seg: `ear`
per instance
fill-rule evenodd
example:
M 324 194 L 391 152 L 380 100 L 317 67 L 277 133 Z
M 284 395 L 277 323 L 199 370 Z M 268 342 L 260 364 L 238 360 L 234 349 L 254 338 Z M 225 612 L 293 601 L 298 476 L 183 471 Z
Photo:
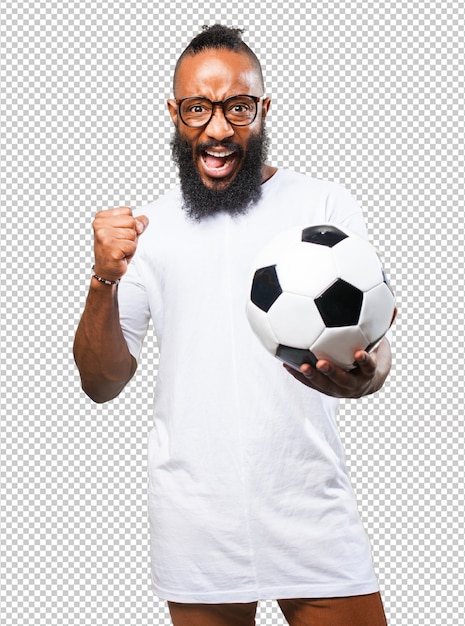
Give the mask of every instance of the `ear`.
M 167 102 L 169 113 L 174 124 L 177 125 L 178 121 L 178 108 L 175 100 L 173 99 L 168 99 Z
M 268 113 L 271 103 L 271 98 L 266 98 L 263 100 L 262 107 L 262 118 L 265 119 Z

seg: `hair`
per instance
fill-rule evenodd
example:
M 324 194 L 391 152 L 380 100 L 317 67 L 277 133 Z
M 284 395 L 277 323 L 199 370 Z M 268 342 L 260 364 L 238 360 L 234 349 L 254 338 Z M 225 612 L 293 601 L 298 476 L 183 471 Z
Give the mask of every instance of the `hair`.
M 262 68 L 258 58 L 248 45 L 242 39 L 243 29 L 231 28 L 220 24 L 216 24 L 212 26 L 203 26 L 202 32 L 192 39 L 180 56 L 176 64 L 173 79 L 173 87 L 175 89 L 177 73 L 183 59 L 188 56 L 193 56 L 206 50 L 217 49 L 225 49 L 240 53 L 246 54 L 252 62 L 259 75 L 262 84 L 264 84 Z

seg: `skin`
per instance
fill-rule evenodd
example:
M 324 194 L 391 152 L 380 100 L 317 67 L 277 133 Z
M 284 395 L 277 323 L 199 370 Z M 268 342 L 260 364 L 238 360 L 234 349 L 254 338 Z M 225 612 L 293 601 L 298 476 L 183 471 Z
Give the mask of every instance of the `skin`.
M 116 286 L 108 286 L 92 278 L 84 311 L 77 329 L 74 344 L 74 355 L 81 377 L 83 390 L 96 402 L 105 402 L 117 396 L 133 376 L 137 367 L 136 360 L 129 352 L 120 326 Z M 175 98 L 182 98 L 195 95 L 207 97 L 213 101 L 220 101 L 237 94 L 263 95 L 263 85 L 258 72 L 247 55 L 227 50 L 208 50 L 191 57 L 186 57 L 179 68 L 175 86 Z M 195 148 L 199 143 L 214 142 L 211 151 L 218 155 L 225 154 L 219 143 L 227 138 L 245 148 L 251 135 L 258 132 L 269 110 L 270 98 L 261 101 L 254 123 L 246 127 L 233 127 L 228 123 L 219 107 L 215 108 L 214 114 L 208 125 L 198 129 L 189 128 L 179 119 L 177 107 L 174 99 L 167 100 L 168 108 L 172 121 L 192 144 L 193 156 L 203 184 L 212 189 L 225 189 L 234 179 L 241 166 L 242 159 L 237 152 L 229 156 L 223 168 L 209 168 L 203 155 L 195 156 Z M 389 372 L 391 361 L 390 346 L 384 339 L 378 349 L 370 354 L 360 351 L 354 355 L 359 367 L 348 373 L 327 361 L 319 361 L 315 369 L 303 364 L 299 372 L 285 366 L 289 373 L 302 383 L 328 395 L 353 398 L 370 394 L 380 389 Z M 133 217 L 131 207 L 120 207 L 98 212 L 93 222 L 94 238 L 95 273 L 111 281 L 123 277 L 137 248 L 138 240 L 148 226 L 148 218 L 144 216 Z M 276 168 L 263 164 L 262 181 L 266 181 L 276 172 Z

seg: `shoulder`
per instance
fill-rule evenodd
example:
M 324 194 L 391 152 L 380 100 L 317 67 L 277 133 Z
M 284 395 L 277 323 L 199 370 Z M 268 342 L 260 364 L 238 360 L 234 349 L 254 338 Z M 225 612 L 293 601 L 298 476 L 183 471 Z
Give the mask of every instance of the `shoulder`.
M 305 174 L 285 169 L 279 169 L 274 176 L 265 183 L 263 188 L 264 197 L 272 201 L 286 202 L 287 208 L 296 205 L 317 207 L 324 208 L 330 215 L 335 207 L 343 207 L 345 213 L 357 212 L 359 209 L 356 200 L 349 190 L 339 183 L 323 179 L 319 179 Z
M 279 169 L 266 185 L 270 184 L 265 193 L 269 203 L 278 205 L 286 208 L 286 213 L 296 215 L 304 222 L 334 223 L 348 228 L 363 235 L 365 234 L 362 211 L 354 195 L 343 185 L 338 182 L 315 178 L 311 176 L 290 170 L 284 169 Z
M 349 191 L 340 183 L 324 179 L 316 178 L 306 174 L 286 169 L 279 169 L 271 181 L 275 178 L 277 184 L 281 187 L 286 187 L 290 189 L 296 189 L 299 191 L 305 190 L 320 195 L 351 195 Z

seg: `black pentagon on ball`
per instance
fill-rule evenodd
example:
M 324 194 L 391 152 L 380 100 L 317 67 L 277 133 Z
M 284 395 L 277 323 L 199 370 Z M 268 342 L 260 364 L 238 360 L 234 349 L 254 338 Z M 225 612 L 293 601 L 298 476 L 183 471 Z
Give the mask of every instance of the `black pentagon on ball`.
M 306 227 L 302 232 L 302 242 L 312 243 L 325 246 L 332 248 L 337 244 L 348 237 L 348 235 L 333 225 L 319 225 L 315 226 Z
M 363 292 L 352 285 L 341 279 L 337 279 L 334 283 L 325 290 L 319 297 L 315 299 L 315 303 L 326 326 L 330 327 L 350 326 L 358 324 L 363 298 Z
M 313 367 L 315 367 L 318 360 L 316 356 L 309 350 L 295 348 L 283 345 L 279 345 L 276 352 L 276 357 L 285 363 L 296 369 L 300 369 L 300 366 L 304 364 L 309 364 Z
M 259 308 L 266 313 L 281 294 L 282 291 L 276 271 L 276 266 L 272 265 L 256 270 L 252 283 L 251 294 L 251 301 Z

